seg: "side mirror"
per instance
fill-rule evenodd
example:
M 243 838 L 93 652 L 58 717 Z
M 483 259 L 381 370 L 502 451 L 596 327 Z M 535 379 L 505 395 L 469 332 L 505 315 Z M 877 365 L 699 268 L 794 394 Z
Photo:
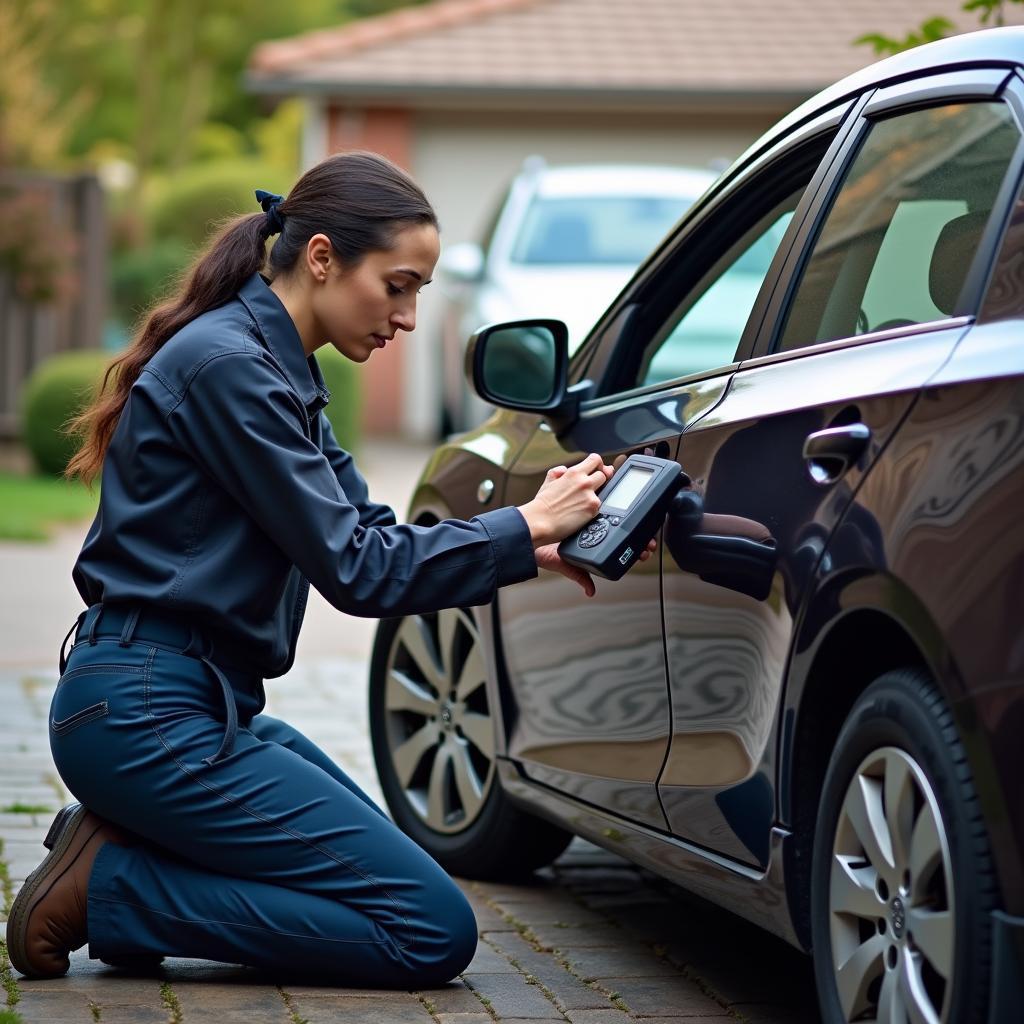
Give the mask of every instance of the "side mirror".
M 486 401 L 505 408 L 544 414 L 559 433 L 575 421 L 581 396 L 590 386 L 589 380 L 567 388 L 568 354 L 568 329 L 562 321 L 547 319 L 537 319 L 494 324 L 479 329 L 470 339 L 467 349 L 466 370 L 477 393 Z
M 484 255 L 480 246 L 472 242 L 464 242 L 452 246 L 444 251 L 439 261 L 438 267 L 441 273 L 454 281 L 465 284 L 474 283 L 482 279 L 484 274 Z

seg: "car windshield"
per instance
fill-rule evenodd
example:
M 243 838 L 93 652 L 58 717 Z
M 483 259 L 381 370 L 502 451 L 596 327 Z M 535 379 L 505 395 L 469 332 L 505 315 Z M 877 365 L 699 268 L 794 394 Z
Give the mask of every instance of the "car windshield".
M 693 201 L 687 197 L 641 196 L 539 197 L 529 209 L 512 250 L 511 262 L 521 264 L 622 264 L 635 265 L 645 258 Z

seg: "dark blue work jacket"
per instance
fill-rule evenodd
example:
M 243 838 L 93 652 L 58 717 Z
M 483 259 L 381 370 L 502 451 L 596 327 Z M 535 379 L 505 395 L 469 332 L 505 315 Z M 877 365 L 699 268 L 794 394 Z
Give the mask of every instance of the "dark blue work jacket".
M 391 508 L 372 502 L 350 455 L 339 448 L 323 409 L 329 397 L 315 358 L 307 358 L 288 312 L 260 275 L 253 275 L 234 300 L 193 320 L 169 340 L 145 367 L 131 392 L 104 459 L 99 509 L 74 570 L 74 581 L 86 604 L 140 602 L 191 620 L 212 638 L 214 650 L 230 650 L 232 659 L 269 678 L 284 673 L 291 665 L 310 583 L 336 608 L 357 616 L 387 617 L 490 602 L 497 587 L 536 576 L 536 562 L 526 522 L 514 507 L 488 511 L 468 522 L 449 520 L 432 527 L 397 525 Z

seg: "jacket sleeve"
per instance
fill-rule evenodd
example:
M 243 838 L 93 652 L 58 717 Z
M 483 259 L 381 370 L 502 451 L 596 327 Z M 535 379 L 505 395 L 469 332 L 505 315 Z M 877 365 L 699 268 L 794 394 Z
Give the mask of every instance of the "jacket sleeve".
M 364 525 L 360 520 L 361 491 L 353 502 L 327 456 L 306 436 L 306 411 L 274 368 L 254 353 L 233 351 L 212 356 L 193 377 L 185 394 L 168 415 L 168 423 L 182 447 L 233 497 L 332 605 L 353 615 L 387 617 L 488 603 L 498 587 L 535 577 L 536 561 L 526 522 L 516 508 L 495 509 L 467 521 L 448 520 L 431 527 L 407 525 Z M 358 491 L 362 480 L 346 468 L 345 483 Z M 381 514 L 363 507 L 371 519 Z
M 367 484 L 355 465 L 352 455 L 341 448 L 336 439 L 330 421 L 322 410 L 320 416 L 323 442 L 322 449 L 330 464 L 345 496 L 358 509 L 360 525 L 364 527 L 385 526 L 394 525 L 397 521 L 394 511 L 389 506 L 371 501 L 369 497 Z

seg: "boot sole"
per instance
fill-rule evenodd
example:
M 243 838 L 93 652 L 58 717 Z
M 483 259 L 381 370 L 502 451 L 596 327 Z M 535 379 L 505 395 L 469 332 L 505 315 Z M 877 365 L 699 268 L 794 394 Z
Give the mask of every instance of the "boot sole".
M 29 965 L 25 942 L 28 921 L 37 902 L 37 893 L 61 865 L 62 860 L 88 812 L 82 804 L 71 804 L 59 811 L 44 840 L 44 846 L 50 851 L 38 867 L 26 879 L 12 905 L 6 935 L 8 956 L 13 966 L 27 979 L 60 976 L 37 971 Z

